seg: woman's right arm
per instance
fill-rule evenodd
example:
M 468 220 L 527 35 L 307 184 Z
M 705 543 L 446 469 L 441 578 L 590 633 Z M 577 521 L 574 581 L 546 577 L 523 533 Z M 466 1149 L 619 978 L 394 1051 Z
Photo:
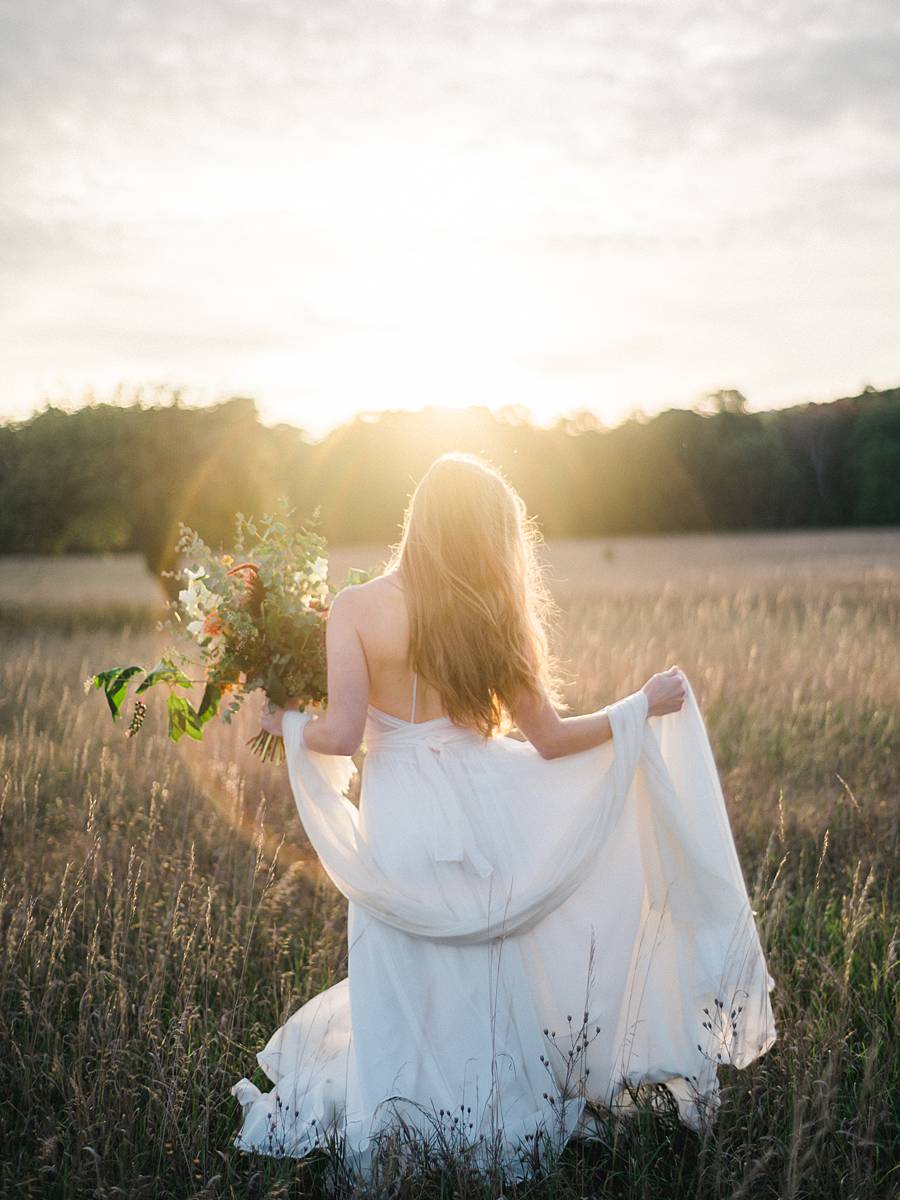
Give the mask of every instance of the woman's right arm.
M 589 714 L 562 717 L 547 697 L 538 698 L 529 693 L 524 693 L 511 716 L 520 730 L 544 758 L 556 758 L 593 748 L 612 738 L 612 730 L 605 708 Z M 686 694 L 684 682 L 678 667 L 674 666 L 665 671 L 654 675 L 642 688 L 648 699 L 648 716 L 659 716 L 679 711 L 683 705 Z

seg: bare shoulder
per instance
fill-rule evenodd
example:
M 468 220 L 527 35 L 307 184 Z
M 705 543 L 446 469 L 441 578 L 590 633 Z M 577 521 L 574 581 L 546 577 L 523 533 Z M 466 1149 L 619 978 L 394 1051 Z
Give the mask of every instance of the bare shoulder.
M 343 616 L 355 622 L 362 620 L 368 622 L 404 604 L 402 593 L 396 584 L 387 576 L 380 576 L 360 584 L 347 585 L 338 592 L 332 602 L 332 612 L 340 612 Z

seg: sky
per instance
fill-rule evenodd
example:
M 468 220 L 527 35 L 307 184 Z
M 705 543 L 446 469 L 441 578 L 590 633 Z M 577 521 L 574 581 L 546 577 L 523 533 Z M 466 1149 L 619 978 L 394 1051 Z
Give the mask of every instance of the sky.
M 900 385 L 900 9 L 895 0 L 184 0 L 0 0 L 0 418 L 23 418 L 49 400 L 64 405 L 179 387 L 189 402 L 252 395 L 266 422 L 288 421 L 320 433 L 358 411 L 432 404 L 525 406 L 540 423 L 583 409 L 614 425 L 631 413 L 693 406 L 709 390 L 738 387 L 755 410 Z

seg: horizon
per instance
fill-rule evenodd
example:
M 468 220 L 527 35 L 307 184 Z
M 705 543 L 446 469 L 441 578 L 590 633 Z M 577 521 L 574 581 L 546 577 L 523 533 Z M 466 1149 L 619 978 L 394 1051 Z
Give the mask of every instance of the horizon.
M 900 25 L 888 0 L 850 9 L 835 0 L 773 3 L 762 16 L 698 3 L 677 11 L 659 0 L 629 6 L 548 0 L 350 0 L 286 9 L 274 0 L 195 12 L 167 0 L 115 8 L 94 0 L 73 10 L 60 4 L 8 13 L 0 46 L 0 141 L 4 179 L 0 222 L 5 372 L 0 418 L 20 421 L 49 402 L 64 407 L 141 388 L 178 388 L 193 405 L 241 394 L 253 397 L 266 424 L 291 423 L 320 436 L 357 413 L 423 407 L 524 406 L 542 426 L 573 412 L 590 411 L 605 425 L 699 403 L 709 391 L 738 388 L 752 411 L 766 411 L 887 386 L 899 371 L 893 333 L 900 322 L 900 163 L 895 152 L 900 125 Z
M 126 396 L 92 397 L 79 402 L 69 403 L 47 399 L 25 416 L 13 417 L 0 414 L 0 427 L 25 423 L 51 408 L 71 415 L 85 408 L 106 405 L 122 409 L 138 406 L 144 409 L 165 408 L 177 403 L 181 408 L 204 409 L 239 400 L 252 402 L 259 425 L 269 429 L 285 426 L 295 429 L 313 443 L 324 441 L 335 431 L 359 419 L 376 421 L 384 417 L 401 414 L 424 417 L 427 413 L 444 417 L 486 411 L 499 421 L 522 422 L 537 430 L 548 430 L 560 423 L 586 417 L 596 418 L 598 431 L 612 431 L 632 420 L 644 423 L 668 411 L 689 411 L 701 416 L 714 416 L 716 411 L 709 402 L 712 392 L 688 405 L 676 405 L 648 410 L 636 408 L 624 414 L 616 422 L 605 423 L 591 409 L 553 414 L 549 420 L 541 421 L 520 405 L 495 406 L 477 403 L 455 406 L 428 403 L 415 407 L 390 407 L 376 410 L 358 409 L 340 421 L 325 427 L 308 426 L 290 418 L 269 419 L 256 397 L 249 395 L 227 394 L 199 403 L 174 389 L 157 389 L 158 399 L 135 393 Z M 756 409 L 748 402 L 742 411 L 751 416 L 814 404 L 825 405 L 871 393 L 883 393 L 900 389 L 899 381 L 895 385 L 877 389 L 868 384 L 850 395 L 835 395 L 820 399 L 790 401 L 765 409 Z

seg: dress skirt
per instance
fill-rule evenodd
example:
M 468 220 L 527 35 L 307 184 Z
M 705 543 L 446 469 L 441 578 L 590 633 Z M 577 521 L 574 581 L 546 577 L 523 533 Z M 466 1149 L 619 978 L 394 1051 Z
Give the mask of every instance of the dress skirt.
M 641 690 L 608 707 L 613 739 L 580 754 L 545 761 L 531 745 L 506 736 L 486 740 L 444 718 L 412 724 L 369 707 L 359 809 L 344 795 L 355 770 L 352 760 L 309 752 L 302 737 L 308 714 L 286 713 L 284 731 L 290 780 L 301 821 L 328 875 L 348 900 L 349 976 L 290 1014 L 255 1057 L 273 1087 L 264 1092 L 245 1077 L 230 1088 L 244 1109 L 237 1149 L 295 1158 L 336 1143 L 363 1174 L 382 1139 L 398 1132 L 523 1178 L 542 1146 L 560 1149 L 574 1133 L 591 1136 L 598 1111 L 629 1111 L 643 1085 L 664 1083 L 685 1123 L 699 1130 L 716 1117 L 719 1065 L 747 1066 L 775 1041 L 769 976 L 743 878 L 705 725 L 689 682 L 681 712 L 647 720 L 647 697 Z

